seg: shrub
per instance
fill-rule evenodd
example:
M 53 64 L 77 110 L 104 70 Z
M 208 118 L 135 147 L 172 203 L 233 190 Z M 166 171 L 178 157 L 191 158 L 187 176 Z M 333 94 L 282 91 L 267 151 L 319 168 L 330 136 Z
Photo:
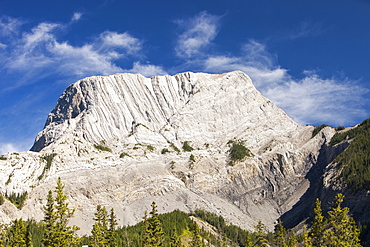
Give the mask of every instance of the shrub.
M 336 131 L 344 130 L 346 128 L 343 126 L 338 126 L 336 129 Z
M 170 151 L 166 148 L 164 148 L 161 150 L 161 154 L 164 154 L 169 152 Z
M 146 146 L 149 151 L 154 151 L 155 149 L 152 145 L 148 145 Z
M 39 177 L 38 175 L 38 180 L 41 180 L 43 177 L 45 173 L 45 172 L 49 170 L 52 164 L 52 162 L 54 158 L 57 154 L 55 153 L 51 153 L 53 154 L 47 154 L 41 157 L 40 156 L 41 161 L 45 161 L 46 162 L 46 166 L 45 166 L 41 175 Z
M 122 158 L 127 157 L 125 156 L 131 157 L 128 153 L 122 152 L 119 157 Z
M 184 141 L 183 144 L 182 149 L 186 152 L 191 152 L 193 149 L 190 145 L 188 141 Z
M 192 153 L 189 158 L 190 163 L 191 162 L 195 162 L 195 157 Z
M 182 152 L 179 150 L 179 148 L 178 148 L 174 145 L 175 144 L 171 142 L 167 142 L 169 143 L 171 148 L 178 153 Z
M 94 144 L 94 147 L 98 150 L 103 151 L 112 152 L 112 150 L 110 148 L 100 144 Z
M 229 150 L 229 156 L 230 160 L 229 165 L 234 165 L 235 162 L 243 160 L 245 157 L 249 157 L 253 156 L 253 155 L 250 150 L 246 147 L 245 147 L 241 141 L 237 142 L 233 141 L 229 141 L 228 144 L 232 144 L 231 148 Z
M 4 155 L 0 155 L 0 160 L 7 160 L 7 159 Z
M 3 195 L 0 194 L 0 205 L 4 204 L 5 200 L 3 196 Z

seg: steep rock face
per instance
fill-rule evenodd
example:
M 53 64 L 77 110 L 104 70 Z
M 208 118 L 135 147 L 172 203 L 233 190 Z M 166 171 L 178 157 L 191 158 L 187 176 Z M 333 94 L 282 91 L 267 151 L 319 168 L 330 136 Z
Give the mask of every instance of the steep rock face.
M 222 215 L 235 224 L 251 230 L 259 218 L 271 229 L 276 219 L 293 207 L 310 186 L 310 181 L 306 176 L 310 170 L 316 166 L 322 148 L 336 131 L 327 127 L 312 139 L 313 126 L 300 126 L 255 89 L 249 77 L 240 71 L 225 74 L 185 73 L 169 76 L 158 76 L 150 78 L 131 74 L 118 74 L 110 76 L 85 78 L 69 86 L 60 98 L 55 108 L 49 115 L 43 131 L 39 133 L 31 150 L 39 152 L 26 152 L 18 155 L 6 154 L 6 160 L 0 160 L 0 168 L 4 175 L 0 180 L 2 192 L 17 193 L 28 191 L 29 196 L 23 209 L 9 213 L 11 205 L 0 206 L 0 220 L 7 221 L 17 217 L 34 217 L 41 220 L 41 210 L 48 190 L 54 188 L 56 177 L 62 177 L 71 205 L 77 209 L 73 222 L 82 227 L 82 232 L 86 233 L 91 226 L 95 205 L 99 204 L 114 208 L 122 224 L 132 224 L 140 220 L 152 201 L 156 201 L 160 212 L 167 212 L 177 208 L 186 212 L 200 208 Z M 228 151 L 230 147 L 229 140 L 241 141 L 254 154 L 230 167 Z M 195 149 L 190 152 L 176 151 L 176 145 L 179 149 L 186 140 Z M 52 154 L 56 155 L 50 165 L 42 158 Z M 98 144 L 110 148 L 111 152 L 98 150 L 94 145 Z M 195 159 L 189 160 L 191 154 Z M 164 149 L 170 150 L 165 154 Z

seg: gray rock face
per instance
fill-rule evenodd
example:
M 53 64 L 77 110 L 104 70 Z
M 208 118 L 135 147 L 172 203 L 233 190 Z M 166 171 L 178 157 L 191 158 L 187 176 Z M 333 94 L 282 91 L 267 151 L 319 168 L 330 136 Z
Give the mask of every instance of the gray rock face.
M 310 186 L 310 181 L 306 176 L 316 165 L 322 148 L 336 131 L 327 127 L 312 139 L 313 126 L 300 126 L 256 90 L 248 76 L 239 71 L 224 74 L 183 73 L 172 76 L 158 76 L 150 78 L 132 74 L 122 74 L 86 78 L 69 86 L 60 98 L 55 108 L 49 115 L 43 131 L 39 133 L 31 150 L 37 152 L 26 152 L 19 154 L 5 154 L 6 160 L 0 160 L 0 169 L 4 176 L 0 180 L 1 192 L 16 193 L 28 191 L 28 199 L 22 210 L 17 210 L 8 204 L 0 206 L 0 221 L 8 221 L 17 217 L 42 219 L 42 206 L 45 202 L 47 191 L 54 188 L 57 176 L 66 184 L 65 191 L 69 196 L 70 205 L 76 208 L 76 216 L 71 222 L 81 227 L 81 233 L 86 233 L 92 225 L 93 214 L 97 204 L 115 208 L 121 224 L 134 224 L 142 219 L 143 212 L 149 208 L 152 201 L 156 201 L 160 213 L 179 209 L 187 212 L 199 208 L 222 215 L 228 220 L 249 230 L 260 219 L 271 229 L 276 220 L 295 205 Z M 243 142 L 254 155 L 229 166 L 229 159 L 230 140 Z M 39 159 L 52 153 L 57 154 L 47 170 L 45 159 Z M 181 147 L 186 140 L 195 149 L 190 152 L 181 151 Z M 97 145 L 107 147 L 112 151 L 102 151 Z M 195 160 L 190 160 L 191 154 Z

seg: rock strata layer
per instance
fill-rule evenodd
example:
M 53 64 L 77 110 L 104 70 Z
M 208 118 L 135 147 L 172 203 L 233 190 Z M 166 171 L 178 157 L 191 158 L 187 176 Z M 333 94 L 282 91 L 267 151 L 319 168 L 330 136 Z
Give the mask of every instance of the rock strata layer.
M 156 201 L 160 213 L 178 209 L 188 212 L 198 208 L 219 214 L 231 222 L 249 230 L 261 219 L 271 229 L 277 219 L 295 205 L 310 186 L 310 181 L 306 176 L 317 164 L 322 147 L 326 145 L 335 132 L 332 128 L 326 128 L 312 138 L 313 127 L 299 125 L 256 90 L 250 78 L 242 72 L 235 71 L 226 74 L 183 73 L 172 76 L 158 76 L 147 78 L 137 74 L 120 74 L 85 78 L 69 86 L 62 95 L 53 111 L 49 114 L 43 131 L 38 134 L 31 151 L 18 154 L 6 154 L 2 156 L 7 160 L 0 160 L 0 172 L 5 175 L 0 179 L 2 193 L 19 193 L 28 192 L 28 197 L 22 210 L 18 210 L 8 202 L 0 207 L 0 221 L 7 222 L 17 217 L 41 219 L 47 191 L 54 188 L 57 177 L 61 177 L 71 206 L 77 208 L 72 223 L 79 225 L 82 233 L 87 233 L 92 225 L 93 215 L 97 204 L 115 209 L 121 224 L 133 224 L 141 220 L 145 210 L 149 209 L 151 202 Z M 231 146 L 230 140 L 244 145 L 251 151 L 252 155 L 230 165 L 229 150 Z M 181 150 L 185 142 L 194 149 L 189 151 Z

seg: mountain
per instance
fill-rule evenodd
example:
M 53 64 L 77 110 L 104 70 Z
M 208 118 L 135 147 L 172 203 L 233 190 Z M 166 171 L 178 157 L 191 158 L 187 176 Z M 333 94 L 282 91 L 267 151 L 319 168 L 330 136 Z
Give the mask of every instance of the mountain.
M 1 192 L 7 195 L 27 192 L 27 199 L 21 211 L 7 201 L 0 208 L 0 221 L 7 222 L 17 217 L 41 219 L 47 191 L 54 188 L 56 179 L 60 177 L 66 186 L 65 191 L 69 196 L 69 205 L 77 210 L 71 223 L 81 226 L 81 234 L 89 231 L 97 204 L 115 209 L 120 225 L 138 223 L 149 208 L 152 201 L 156 202 L 160 213 L 179 209 L 185 212 L 201 209 L 221 215 L 227 220 L 246 229 L 252 229 L 260 218 L 271 230 L 278 218 L 283 217 L 288 224 L 295 225 L 305 219 L 315 197 L 324 195 L 324 173 L 330 174 L 330 170 L 326 170 L 331 161 L 349 145 L 348 141 L 333 145 L 328 144 L 337 130 L 329 127 L 323 128 L 317 135 L 313 136 L 314 127 L 298 125 L 280 109 L 256 90 L 250 78 L 242 72 L 235 71 L 226 74 L 183 73 L 172 76 L 155 76 L 149 79 L 138 74 L 117 74 L 109 76 L 96 76 L 83 79 L 69 86 L 59 99 L 55 107 L 48 117 L 44 129 L 37 136 L 31 151 L 15 154 L 4 154 L 0 160 L 0 170 L 3 175 L 0 179 Z M 234 159 L 229 152 L 235 147 L 243 147 L 249 155 Z M 332 186 L 329 178 L 327 187 Z

